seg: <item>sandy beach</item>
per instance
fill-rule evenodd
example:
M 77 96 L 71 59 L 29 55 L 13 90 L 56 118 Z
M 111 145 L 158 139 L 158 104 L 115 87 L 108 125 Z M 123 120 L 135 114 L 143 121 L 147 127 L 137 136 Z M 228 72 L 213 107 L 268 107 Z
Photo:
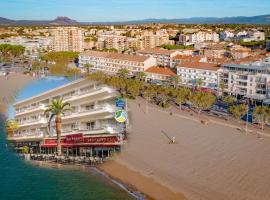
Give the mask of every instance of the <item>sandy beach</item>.
M 174 192 L 183 194 L 187 199 L 196 200 L 262 200 L 266 200 L 270 199 L 270 167 L 270 138 L 253 134 L 246 134 L 232 127 L 224 126 L 212 123 L 204 125 L 194 118 L 194 120 L 186 119 L 176 115 L 170 116 L 167 112 L 159 111 L 154 107 L 150 107 L 148 114 L 145 114 L 144 102 L 140 102 L 142 106 L 138 107 L 138 101 L 130 101 L 129 107 L 132 112 L 130 117 L 131 123 L 129 141 L 117 158 L 112 162 L 106 164 L 103 168 L 106 172 L 119 179 L 127 182 L 139 188 L 144 182 L 136 183 L 133 179 L 133 175 L 129 172 L 130 170 L 153 180 L 159 184 L 168 188 Z M 176 144 L 168 144 L 168 139 L 160 132 L 163 131 L 168 135 L 176 138 Z M 139 189 L 151 197 L 157 193 L 155 190 L 151 191 L 147 190 L 145 186 Z M 170 198 L 156 197 L 155 195 L 155 199 L 168 199 Z M 117 172 L 118 164 L 121 171 Z
M 4 113 L 6 109 L 7 105 L 12 103 L 17 92 L 25 85 L 31 81 L 35 79 L 34 78 L 30 76 L 18 73 L 11 73 L 8 77 L 8 79 L 5 78 L 7 77 L 1 76 L 0 77 L 0 113 Z

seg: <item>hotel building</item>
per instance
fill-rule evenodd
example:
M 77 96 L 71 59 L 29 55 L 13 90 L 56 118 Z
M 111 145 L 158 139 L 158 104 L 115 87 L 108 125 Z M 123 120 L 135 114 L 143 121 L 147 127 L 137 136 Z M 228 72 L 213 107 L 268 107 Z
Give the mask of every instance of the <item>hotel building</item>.
M 159 48 L 147 48 L 149 49 L 140 50 L 136 52 L 137 55 L 144 56 L 150 56 L 154 57 L 157 61 L 157 65 L 160 66 L 172 67 L 172 63 L 173 57 L 174 57 L 179 54 L 180 54 L 180 52 L 172 50 L 163 49 Z
M 146 80 L 151 80 L 164 81 L 168 81 L 172 78 L 170 77 L 176 76 L 176 73 L 170 68 L 162 67 L 158 67 L 154 66 L 149 68 L 145 71 L 146 76 Z
M 29 146 L 33 148 L 34 152 L 44 152 L 44 151 L 52 153 L 56 151 L 56 135 L 54 123 L 49 134 L 48 123 L 49 116 L 43 113 L 54 99 L 63 98 L 65 102 L 70 103 L 70 111 L 66 112 L 62 117 L 62 150 L 65 154 L 72 153 L 72 151 L 80 152 L 80 155 L 84 154 L 97 155 L 109 155 L 111 151 L 119 149 L 122 142 L 122 134 L 123 128 L 117 124 L 114 118 L 114 114 L 116 110 L 115 103 L 117 92 L 113 89 L 103 85 L 99 85 L 86 79 L 81 79 L 24 100 L 14 104 L 15 112 L 15 120 L 18 122 L 19 126 L 18 130 L 14 131 L 13 135 L 7 139 L 14 142 L 17 147 L 25 146 Z
M 90 64 L 95 68 L 93 69 L 98 70 L 111 74 L 116 73 L 121 69 L 127 69 L 132 74 L 130 75 L 135 75 L 136 73 L 144 71 L 150 67 L 155 66 L 156 64 L 156 59 L 152 57 L 146 56 L 133 55 L 117 53 L 100 52 L 96 51 L 88 51 L 81 53 L 79 56 L 79 62 L 81 67 L 83 67 L 86 63 Z
M 220 73 L 220 81 L 225 84 L 225 92 L 240 97 L 244 97 L 259 101 L 262 101 L 266 99 L 270 99 L 270 65 L 269 63 L 270 59 L 268 58 L 263 61 L 246 64 L 223 64 L 222 69 Z
M 68 51 L 81 52 L 85 49 L 83 49 L 84 41 L 84 33 L 82 29 L 77 27 L 59 27 L 55 29 L 54 29 L 52 33 L 53 37 L 53 51 Z
M 196 62 L 181 62 L 176 66 L 177 68 L 177 75 L 180 76 L 181 82 L 183 85 L 187 85 L 188 86 L 193 87 L 196 85 L 196 81 L 200 79 L 203 82 L 202 87 L 205 88 L 213 89 L 217 89 L 218 85 L 218 72 L 220 68 L 217 64 L 210 63 Z

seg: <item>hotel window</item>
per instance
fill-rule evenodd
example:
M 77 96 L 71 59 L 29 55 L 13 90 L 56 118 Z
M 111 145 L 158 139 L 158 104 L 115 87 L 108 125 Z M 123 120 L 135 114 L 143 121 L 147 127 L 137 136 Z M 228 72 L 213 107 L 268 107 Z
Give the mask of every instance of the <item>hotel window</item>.
M 87 130 L 91 130 L 95 128 L 95 122 L 87 122 L 86 124 L 86 128 Z
M 71 125 L 71 129 L 74 130 L 78 130 L 78 123 L 76 122 L 77 123 L 72 123 Z

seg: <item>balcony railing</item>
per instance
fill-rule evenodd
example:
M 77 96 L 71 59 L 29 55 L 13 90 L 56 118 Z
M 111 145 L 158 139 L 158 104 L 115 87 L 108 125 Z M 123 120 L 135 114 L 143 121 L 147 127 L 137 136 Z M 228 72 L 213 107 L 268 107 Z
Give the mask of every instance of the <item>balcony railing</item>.
M 62 130 L 62 135 L 66 135 L 78 133 L 89 134 L 98 134 L 107 133 L 111 134 L 118 133 L 119 131 L 119 130 L 116 126 L 110 125 L 104 125 L 102 126 L 87 127 L 85 126 L 80 127 L 77 129 L 66 129 Z M 53 135 L 56 135 L 56 133 L 57 132 L 53 131 Z
M 28 126 L 40 124 L 46 124 L 47 122 L 48 121 L 44 118 L 38 118 L 40 119 L 32 120 L 27 120 L 18 122 L 18 123 L 20 127 L 24 126 Z
M 31 132 L 23 132 L 19 133 L 15 133 L 11 136 L 8 138 L 22 138 L 20 139 L 29 138 L 43 138 L 45 134 L 43 133 L 45 132 L 33 132 L 35 133 Z
M 21 109 L 21 110 L 15 112 L 16 115 L 21 115 L 27 113 L 36 111 L 40 110 L 44 110 L 46 109 L 46 105 L 44 104 L 39 104 L 41 105 L 33 106 L 29 107 L 25 109 Z
M 99 107 L 87 110 L 83 110 L 75 112 L 70 111 L 65 113 L 63 117 L 63 119 L 75 117 L 80 117 L 80 116 L 96 114 L 106 112 L 113 113 L 115 110 L 112 106 L 108 105 L 104 105 L 101 107 L 100 105 Z

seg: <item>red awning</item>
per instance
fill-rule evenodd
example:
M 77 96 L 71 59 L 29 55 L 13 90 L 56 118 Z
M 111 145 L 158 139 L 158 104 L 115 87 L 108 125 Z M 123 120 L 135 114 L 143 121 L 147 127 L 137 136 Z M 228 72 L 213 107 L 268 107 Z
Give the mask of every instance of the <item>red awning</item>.
M 100 147 L 104 146 L 109 147 L 107 146 L 111 147 L 115 147 L 120 146 L 120 144 L 110 143 L 112 144 L 107 143 L 107 144 L 102 143 L 98 144 L 97 143 L 95 144 L 90 144 L 85 143 L 81 144 L 61 144 L 62 147 L 98 147 L 102 146 Z M 57 145 L 55 144 L 44 144 L 40 146 L 43 147 L 50 148 L 57 147 Z

